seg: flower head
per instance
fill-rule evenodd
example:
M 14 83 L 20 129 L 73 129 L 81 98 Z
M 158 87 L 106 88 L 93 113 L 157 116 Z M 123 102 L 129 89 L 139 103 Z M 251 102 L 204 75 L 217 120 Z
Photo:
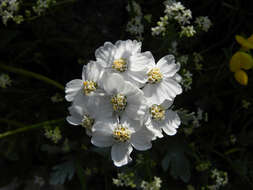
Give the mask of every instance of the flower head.
M 180 67 L 179 65 L 175 63 L 175 60 L 173 55 L 168 55 L 160 59 L 156 64 L 154 59 L 153 58 L 149 65 L 149 70 L 147 73 L 148 79 L 146 84 L 143 89 L 144 95 L 148 100 L 154 104 L 160 105 L 162 103 L 167 99 L 171 101 L 179 94 L 182 92 L 182 88 L 178 82 L 179 76 L 177 73 Z
M 66 96 L 65 95 L 66 100 L 72 102 L 78 94 L 82 94 L 86 96 L 89 96 L 95 93 L 99 94 L 100 92 L 101 94 L 100 84 L 99 82 L 101 77 L 103 73 L 103 71 L 102 67 L 100 67 L 98 63 L 93 61 L 90 61 L 88 64 L 83 66 L 82 79 L 76 79 L 72 80 L 66 84 L 65 90 Z
M 130 82 L 140 87 L 144 85 L 147 77 L 146 75 L 147 69 L 148 71 L 147 64 L 149 63 L 152 56 L 150 52 L 141 53 L 141 42 L 129 40 L 125 41 L 116 41 L 115 45 L 107 41 L 103 46 L 98 48 L 95 53 L 96 58 L 100 65 L 104 68 L 110 73 L 117 73 L 121 75 L 125 80 Z
M 138 150 L 145 150 L 150 149 L 152 145 L 151 141 L 153 138 L 153 133 L 148 130 L 143 126 L 139 126 L 140 123 L 123 116 L 118 123 L 117 118 L 112 118 L 106 119 L 100 122 L 98 122 L 93 126 L 94 130 L 91 141 L 93 144 L 99 147 L 111 147 L 111 156 L 113 161 L 115 165 L 119 167 L 127 164 L 132 160 L 130 156 L 131 152 L 133 151 L 133 147 Z

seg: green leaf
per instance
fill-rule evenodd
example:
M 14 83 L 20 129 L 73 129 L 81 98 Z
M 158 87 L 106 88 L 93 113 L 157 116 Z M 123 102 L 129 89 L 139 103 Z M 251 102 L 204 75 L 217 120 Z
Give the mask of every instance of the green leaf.
M 169 169 L 170 169 L 170 174 L 175 178 L 179 178 L 186 183 L 190 180 L 191 173 L 190 170 L 190 163 L 188 159 L 185 154 L 185 152 L 189 152 L 189 148 L 188 147 L 185 143 L 174 138 L 174 141 L 172 141 L 169 143 L 168 144 L 168 149 L 167 153 L 161 163 L 163 170 L 166 171 Z
M 57 184 L 64 184 L 66 180 L 71 180 L 75 173 L 76 168 L 73 160 L 70 160 L 60 164 L 53 167 L 53 172 L 51 173 L 50 180 L 50 184 L 56 185 Z

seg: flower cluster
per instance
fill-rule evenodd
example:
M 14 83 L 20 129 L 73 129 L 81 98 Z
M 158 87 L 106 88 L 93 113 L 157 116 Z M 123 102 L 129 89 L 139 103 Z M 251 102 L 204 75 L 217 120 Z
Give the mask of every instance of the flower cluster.
M 45 129 L 45 134 L 46 138 L 50 139 L 51 140 L 55 143 L 59 143 L 57 142 L 60 141 L 62 138 L 61 132 L 59 128 L 60 127 L 56 127 L 53 129 L 52 130 L 50 126 L 46 126 Z
M 118 173 L 117 176 L 118 178 L 117 179 L 113 178 L 112 181 L 113 179 L 113 184 L 119 187 L 125 186 L 126 187 L 136 188 L 136 185 L 134 181 L 135 181 L 134 176 L 135 178 L 134 173 L 130 172 L 132 173 Z
M 56 3 L 56 0 L 37 0 L 36 4 L 37 5 L 33 6 L 33 10 L 36 14 L 40 16 L 41 15 L 48 9 Z
M 207 32 L 211 26 L 212 24 L 210 19 L 206 16 L 200 16 L 196 18 L 194 22 L 191 22 L 192 17 L 192 13 L 190 9 L 186 9 L 186 7 L 179 2 L 178 2 L 174 0 L 168 0 L 164 2 L 165 6 L 165 10 L 164 11 L 165 15 L 162 17 L 160 17 L 160 21 L 157 22 L 157 26 L 152 28 L 151 27 L 152 34 L 153 36 L 162 34 L 163 35 L 167 34 L 166 33 L 166 29 L 169 24 L 174 23 L 180 28 L 180 37 L 193 37 L 197 32 L 197 30 Z
M 181 30 L 180 36 L 185 36 L 189 37 L 193 36 L 196 32 L 193 26 L 191 25 L 189 25 L 192 18 L 192 13 L 190 9 L 186 9 L 181 3 L 182 2 L 177 2 L 173 0 L 169 0 L 164 2 L 165 6 L 165 11 L 164 9 L 165 16 L 160 18 L 160 22 L 159 20 L 157 23 L 158 26 L 152 28 L 152 35 L 158 35 L 160 34 L 165 35 L 166 29 L 170 22 L 175 22 L 180 26 Z
M 129 22 L 128 22 L 126 27 L 126 31 L 133 35 L 135 35 L 138 40 L 143 40 L 143 39 L 142 35 L 144 31 L 144 27 L 142 23 L 142 18 L 143 16 L 142 11 L 140 5 L 135 2 L 136 1 L 131 1 L 127 6 L 127 10 L 128 12 L 133 14 L 134 15 Z
M 208 31 L 212 25 L 212 23 L 210 19 L 206 16 L 200 16 L 196 18 L 195 22 L 198 28 L 203 31 L 205 32 L 209 32 Z
M 5 26 L 9 20 L 12 20 L 18 24 L 22 22 L 23 20 L 23 16 L 18 14 L 19 9 L 20 5 L 20 3 L 16 0 L 0 0 L 0 16 L 2 17 L 2 21 Z
M 151 141 L 164 136 L 163 132 L 168 135 L 175 135 L 180 124 L 180 119 L 176 112 L 169 109 L 178 94 L 182 93 L 182 89 L 179 83 L 182 78 L 176 73 L 180 70 L 180 65 L 176 63 L 173 55 L 168 55 L 162 58 L 156 63 L 150 51 L 141 52 L 141 43 L 134 40 L 128 40 L 126 41 L 118 41 L 114 44 L 107 42 L 95 51 L 96 60 L 90 62 L 83 67 L 82 78 L 73 80 L 67 83 L 65 88 L 66 96 L 66 100 L 73 103 L 69 108 L 70 116 L 67 117 L 67 121 L 73 125 L 80 125 L 84 127 L 88 136 L 91 136 L 91 143 L 99 147 L 111 147 L 111 156 L 115 166 L 119 167 L 128 164 L 132 159 L 130 155 L 134 148 L 141 151 L 148 150 L 153 146 Z
M 162 181 L 160 178 L 155 176 L 154 179 L 155 180 L 150 182 L 144 181 L 142 181 L 141 184 L 141 188 L 144 190 L 160 190 Z
M 246 86 L 248 83 L 248 76 L 245 70 L 248 70 L 252 68 L 253 66 L 253 58 L 249 52 L 247 52 L 251 49 L 253 49 L 253 35 L 252 35 L 247 39 L 246 39 L 241 36 L 237 35 L 236 38 L 236 40 L 242 47 L 240 51 L 238 51 L 231 57 L 229 66 L 231 71 L 234 72 L 234 76 L 236 80 L 239 84 L 244 85 Z

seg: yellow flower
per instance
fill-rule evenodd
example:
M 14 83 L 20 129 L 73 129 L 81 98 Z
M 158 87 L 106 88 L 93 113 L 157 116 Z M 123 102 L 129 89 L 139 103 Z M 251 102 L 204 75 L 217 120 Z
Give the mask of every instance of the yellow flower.
M 242 49 L 248 51 L 246 50 L 253 49 L 253 34 L 248 38 L 247 39 L 239 35 L 237 35 L 235 36 L 236 40 L 242 47 Z
M 248 70 L 252 68 L 253 66 L 253 59 L 251 55 L 247 53 L 239 51 L 235 53 L 232 57 L 230 61 L 230 69 L 232 72 L 236 72 L 238 70 L 243 69 Z
M 248 77 L 246 72 L 242 70 L 237 70 L 234 75 L 235 78 L 237 82 L 241 84 L 242 85 L 246 86 L 248 83 Z

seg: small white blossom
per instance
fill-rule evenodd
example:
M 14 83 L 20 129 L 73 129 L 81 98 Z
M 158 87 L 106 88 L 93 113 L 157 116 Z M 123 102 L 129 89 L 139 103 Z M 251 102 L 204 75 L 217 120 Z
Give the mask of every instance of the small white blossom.
M 160 178 L 155 176 L 154 179 L 155 180 L 150 182 L 144 181 L 142 181 L 141 184 L 141 188 L 144 190 L 160 190 L 162 181 Z
M 197 17 L 195 21 L 195 22 L 200 29 L 201 30 L 207 32 L 208 32 L 209 29 L 212 25 L 212 23 L 210 19 L 206 16 L 199 16 L 201 17 Z
M 34 176 L 34 184 L 38 184 L 40 187 L 44 185 L 45 183 L 45 181 L 43 177 L 38 176 Z
M 61 102 L 65 99 L 60 95 L 62 94 L 57 93 L 50 98 L 53 103 L 56 103 Z
M 193 26 L 191 25 L 187 26 L 181 26 L 181 30 L 180 35 L 182 37 L 189 37 L 187 38 L 192 37 L 196 34 L 196 32 Z
M 33 10 L 36 14 L 40 16 L 41 15 L 48 9 L 56 3 L 56 0 L 37 0 L 36 4 L 37 5 L 33 6 Z
M 130 4 L 127 5 L 127 9 L 129 13 L 130 12 L 135 15 L 127 24 L 126 31 L 130 33 L 131 34 L 136 36 L 138 40 L 142 40 L 143 39 L 142 35 L 144 31 L 144 26 L 141 21 L 143 16 L 140 5 L 133 1 L 129 2 L 132 3 L 133 10 L 131 12 L 131 8 Z
M 2 88 L 6 88 L 7 86 L 11 86 L 12 81 L 11 80 L 9 76 L 10 75 L 5 74 L 1 74 L 0 77 L 0 87 Z
M 0 16 L 2 17 L 2 21 L 4 25 L 7 25 L 7 22 L 10 20 L 12 20 L 18 24 L 22 22 L 23 20 L 23 16 L 18 14 L 20 3 L 16 0 L 0 0 Z
M 185 90 L 186 91 L 191 90 L 192 81 L 192 77 L 193 75 L 189 70 L 183 69 L 182 72 L 182 79 L 181 83 Z

